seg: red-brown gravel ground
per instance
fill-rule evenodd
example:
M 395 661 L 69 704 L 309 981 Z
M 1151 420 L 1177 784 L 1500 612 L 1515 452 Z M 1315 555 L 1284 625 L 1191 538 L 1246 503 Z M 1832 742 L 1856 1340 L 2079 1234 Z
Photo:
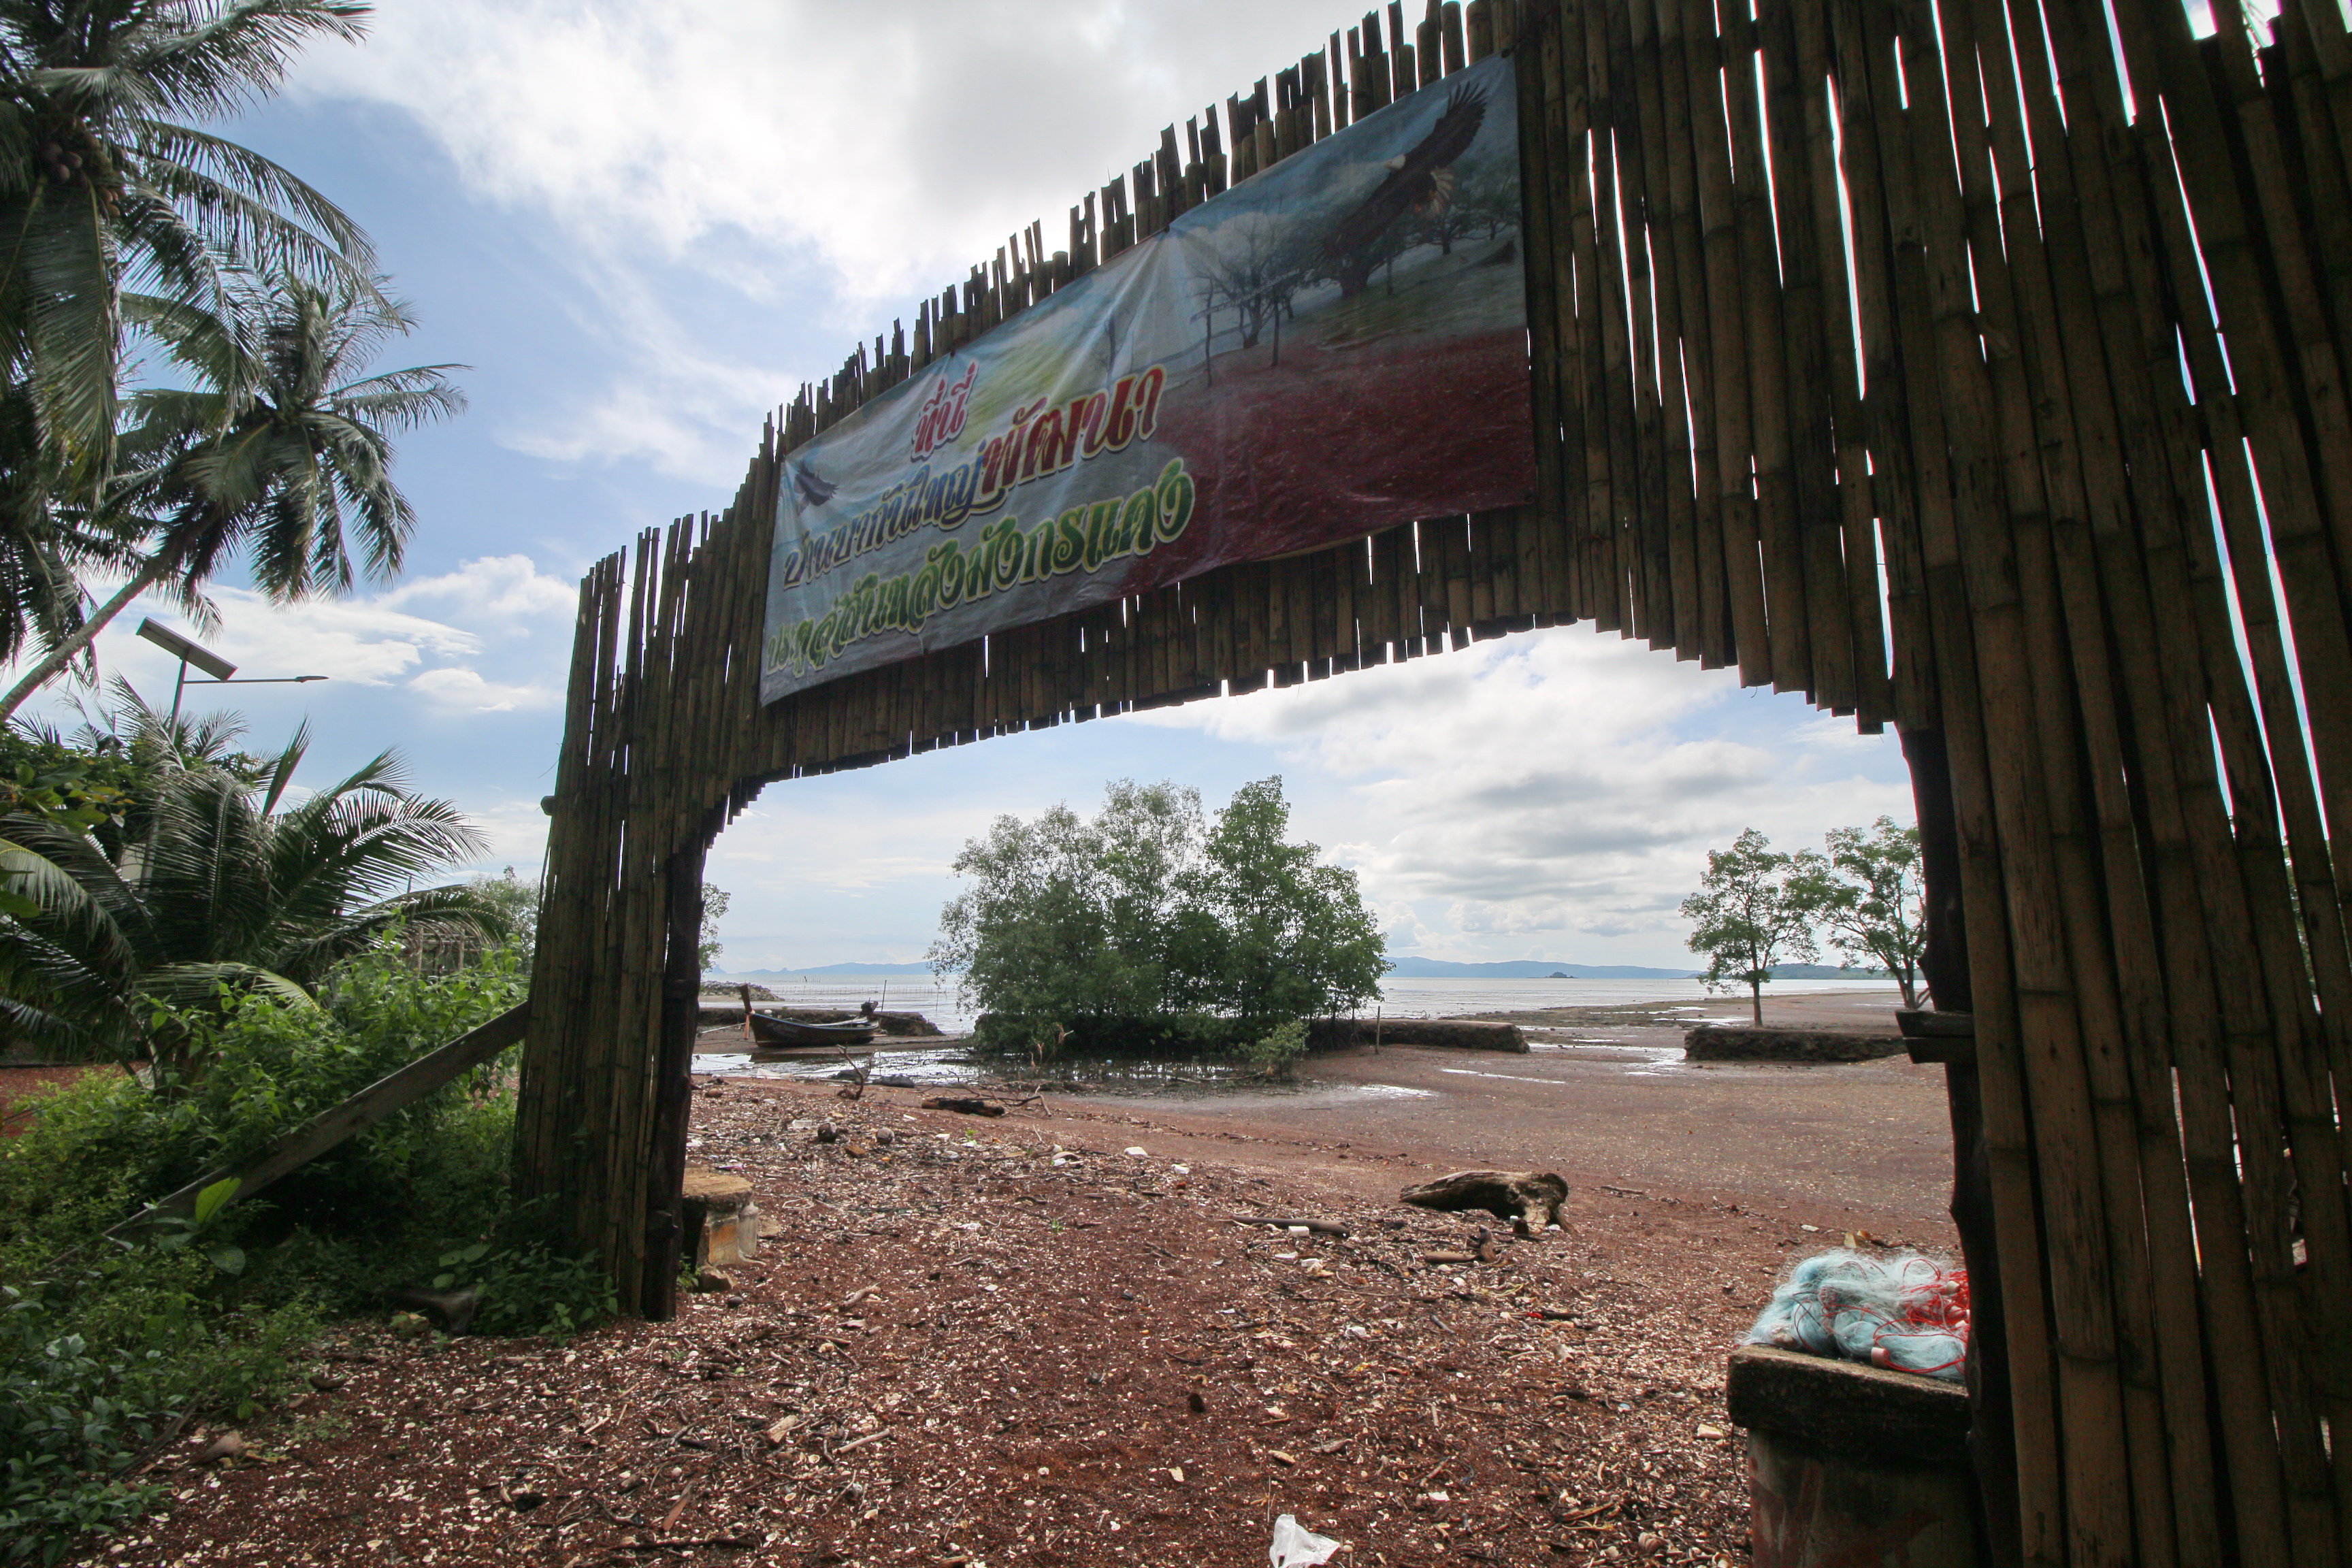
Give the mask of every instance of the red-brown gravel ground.
M 1344 1115 L 1299 1132 L 1217 1131 L 1217 1111 L 1054 1098 L 991 1121 L 919 1109 L 921 1092 L 874 1089 L 853 1104 L 821 1084 L 702 1080 L 696 1094 L 696 1160 L 751 1178 L 770 1227 L 761 1258 L 666 1324 L 619 1323 L 564 1343 L 402 1339 L 360 1325 L 321 1348 L 320 1389 L 245 1432 L 249 1456 L 213 1468 L 194 1461 L 205 1434 L 184 1438 L 151 1472 L 176 1489 L 170 1510 L 90 1559 L 125 1564 L 710 1563 L 734 1564 L 1263 1564 L 1276 1514 L 1348 1542 L 1341 1564 L 1733 1563 L 1748 1556 L 1740 1441 L 1722 1415 L 1723 1360 L 1787 1259 L 1865 1223 L 1934 1247 L 1949 1233 L 1921 1215 L 1935 1171 L 1834 1216 L 1704 1182 L 1633 1180 L 1570 1167 L 1570 1231 L 1514 1243 L 1500 1223 L 1398 1206 L 1396 1190 L 1430 1173 L 1433 1151 L 1351 1141 Z M 1914 1131 L 1932 1124 L 1940 1089 L 1919 1068 L 1870 1063 L 1811 1080 Z M 1235 1215 L 1333 1218 L 1351 1230 L 1345 1241 L 1232 1223 Z M 1461 1249 L 1482 1224 L 1501 1234 L 1494 1264 L 1431 1265 L 1430 1253 Z M 1389 1051 L 1387 1079 L 1460 1058 Z M 816 1142 L 814 1118 L 837 1122 L 842 1141 Z

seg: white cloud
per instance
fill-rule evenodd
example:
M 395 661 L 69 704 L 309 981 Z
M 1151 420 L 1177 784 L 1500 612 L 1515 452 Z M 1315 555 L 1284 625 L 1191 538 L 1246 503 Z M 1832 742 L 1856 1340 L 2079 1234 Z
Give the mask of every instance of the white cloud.
M 409 689 L 444 706 L 466 711 L 490 712 L 555 707 L 563 695 L 551 687 L 505 684 L 490 681 L 470 668 L 452 666 L 425 670 L 406 683 Z
M 1345 12 L 1220 0 L 1179 6 L 1105 0 L 410 0 L 381 9 L 364 47 L 312 49 L 292 86 L 297 96 L 385 106 L 412 116 L 451 163 L 463 193 L 510 213 L 531 264 L 566 271 L 577 326 L 619 361 L 608 381 L 573 388 L 499 433 L 515 448 L 558 460 L 641 458 L 676 476 L 723 483 L 739 471 L 759 409 L 837 365 L 840 354 L 990 256 L 1033 219 L 1045 222 L 1047 249 L 1066 246 L 1067 208 L 1156 147 L 1160 131 L 1319 47 Z M 715 310 L 783 319 L 831 313 L 831 325 L 798 364 L 751 363 L 736 340 L 688 323 Z
M 530 558 L 520 554 L 468 560 L 449 573 L 415 580 L 377 595 L 273 605 L 260 595 L 238 587 L 212 590 L 219 624 L 205 630 L 187 627 L 173 608 L 142 600 L 102 632 L 98 646 L 102 669 L 128 674 L 143 691 L 167 691 L 176 668 L 171 656 L 136 637 L 136 627 L 147 614 L 186 631 L 236 666 L 239 680 L 323 675 L 328 684 L 306 689 L 317 699 L 331 701 L 350 687 L 406 689 L 444 711 L 519 711 L 560 706 L 576 594 L 570 584 L 539 573 Z M 72 689 L 52 686 L 45 705 L 64 706 Z M 209 701 L 214 695 L 199 681 L 191 685 L 191 701 Z M 437 609 L 438 616 L 413 613 L 413 608 Z M 482 671 L 494 658 L 496 679 Z M 526 653 L 510 645 L 533 641 Z
M 514 554 L 470 560 L 447 574 L 411 580 L 381 595 L 375 602 L 387 606 L 402 606 L 420 600 L 446 602 L 464 614 L 483 617 L 499 617 L 507 626 L 529 634 L 529 619 L 561 615 L 575 610 L 577 586 L 561 578 L 541 574 L 529 556 Z
M 543 862 L 549 821 L 537 800 L 500 802 L 485 807 L 469 802 L 466 812 L 473 826 L 489 840 L 489 852 L 464 871 L 464 875 L 499 875 L 510 865 L 525 881 L 539 877 Z
M 482 639 L 467 629 L 390 608 L 385 598 L 320 599 L 274 606 L 258 595 L 236 588 L 214 592 L 221 626 L 201 638 L 253 677 L 320 673 L 333 680 L 374 685 L 394 684 L 428 659 L 461 659 L 479 652 Z M 136 625 L 135 608 L 109 630 L 131 631 Z
M 1070 202 L 1150 151 L 1160 129 L 1316 48 L 1344 11 L 1271 9 L 1250 0 L 1206 0 L 1181 7 L 1087 0 L 865 0 L 854 5 L 818 0 L 412 0 L 382 10 L 362 49 L 315 49 L 299 75 L 297 91 L 379 102 L 414 113 L 438 141 L 468 186 L 493 200 L 548 216 L 576 237 L 685 258 L 750 292 L 776 287 L 785 268 L 814 262 L 856 298 L 936 288 L 1034 217 L 1047 219 L 1049 240 Z
M 974 829 L 967 811 L 950 800 L 930 809 L 895 810 L 877 815 L 855 799 L 829 799 L 819 805 L 803 805 L 782 786 L 745 813 L 717 843 L 709 878 L 736 891 L 753 889 L 782 896 L 812 891 L 856 892 L 911 884 L 944 885 L 950 880 L 954 858 Z
M 1703 871 L 1705 852 L 1755 825 L 1787 848 L 1817 842 L 1825 827 L 1912 812 L 1892 736 L 1856 737 L 1851 720 L 1811 719 L 1794 700 L 1741 692 L 1730 672 L 1705 672 L 1630 642 L 1572 627 L 1474 645 L 1466 650 L 1307 686 L 1143 715 L 1130 721 L 1268 746 L 1308 784 L 1330 778 L 1339 789 L 1302 799 L 1297 822 L 1342 843 L 1397 950 L 1445 957 L 1585 957 L 1594 942 L 1632 942 L 1664 962 L 1682 946 L 1677 906 Z

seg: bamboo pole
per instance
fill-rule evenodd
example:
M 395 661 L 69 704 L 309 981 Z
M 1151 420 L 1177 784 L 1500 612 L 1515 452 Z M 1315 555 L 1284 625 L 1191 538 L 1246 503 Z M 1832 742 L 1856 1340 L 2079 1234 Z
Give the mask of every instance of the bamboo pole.
M 1845 334 L 1848 323 L 1826 319 L 1819 238 L 1822 223 L 1811 209 L 1819 183 L 1809 168 L 1808 143 L 1819 137 L 1815 158 L 1828 160 L 1823 82 L 1803 71 L 1797 37 L 1797 5 L 1781 0 L 1761 10 L 1757 25 L 1765 63 L 1764 156 L 1770 161 L 1769 194 L 1780 258 L 1787 464 L 1794 506 L 1795 553 L 1803 598 L 1805 692 L 1818 705 L 1842 714 L 1854 710 L 1856 693 L 1839 501 L 1832 467 L 1837 452 L 1827 360 L 1830 333 Z M 1819 6 L 1805 6 L 1808 36 L 1817 31 Z

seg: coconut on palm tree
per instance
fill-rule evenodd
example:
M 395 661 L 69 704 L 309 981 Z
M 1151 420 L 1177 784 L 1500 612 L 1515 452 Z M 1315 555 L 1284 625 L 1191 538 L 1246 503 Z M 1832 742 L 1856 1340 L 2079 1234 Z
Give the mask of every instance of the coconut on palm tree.
M 496 938 L 505 930 L 502 911 L 467 885 L 411 889 L 413 882 L 479 858 L 487 843 L 449 803 L 415 795 L 393 752 L 383 752 L 345 779 L 296 802 L 289 790 L 309 742 L 299 731 L 259 775 L 220 762 L 163 767 L 155 778 L 151 832 L 121 835 L 111 844 L 37 812 L 0 816 L 0 1021 L 14 1036 L 84 1056 L 154 1059 L 160 1084 L 182 1080 L 203 1065 L 184 1059 L 189 1037 L 173 1025 L 173 1009 L 206 1006 L 225 993 L 267 991 L 304 1005 L 331 968 L 397 924 Z
M 27 390 L 46 443 L 74 485 L 92 498 L 111 474 L 124 331 L 121 298 L 127 286 L 220 315 L 233 308 L 225 268 L 286 268 L 313 279 L 366 279 L 371 255 L 362 230 L 332 203 L 274 162 L 195 125 L 237 112 L 278 87 L 304 45 L 321 37 L 357 41 L 369 6 L 353 0 L 0 0 L 0 364 Z
M 392 479 L 393 437 L 461 410 L 465 402 L 446 363 L 369 374 L 368 366 L 387 342 L 415 326 L 407 309 L 367 280 L 319 284 L 282 272 L 267 282 L 245 280 L 235 310 L 225 315 L 144 297 L 131 301 L 136 316 L 196 384 L 193 389 L 152 388 L 136 394 L 124 467 L 103 504 L 115 517 L 142 519 L 150 541 L 144 561 L 115 594 L 50 649 L 0 701 L 1 720 L 66 668 L 100 631 L 142 594 L 167 584 L 191 601 L 234 553 L 244 551 L 255 584 L 275 601 L 350 590 L 359 574 L 381 580 L 398 574 L 415 512 Z

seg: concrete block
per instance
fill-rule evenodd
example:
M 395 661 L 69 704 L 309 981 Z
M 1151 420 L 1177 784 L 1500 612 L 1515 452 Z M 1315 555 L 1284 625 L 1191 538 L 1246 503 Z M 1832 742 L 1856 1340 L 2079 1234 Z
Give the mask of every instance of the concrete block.
M 739 1176 L 692 1167 L 686 1173 L 684 1193 L 685 1257 L 698 1271 L 706 1268 L 725 1268 L 758 1256 L 761 1216 L 749 1182 Z
M 1970 1413 L 1961 1389 L 1930 1378 L 1752 1345 L 1733 1352 L 1727 1389 L 1730 1417 L 1746 1428 L 1755 1561 L 1811 1568 L 1840 1564 L 1902 1563 L 1910 1568 L 1977 1568 L 1984 1560 L 1977 1528 L 1973 1475 L 1965 1446 Z

